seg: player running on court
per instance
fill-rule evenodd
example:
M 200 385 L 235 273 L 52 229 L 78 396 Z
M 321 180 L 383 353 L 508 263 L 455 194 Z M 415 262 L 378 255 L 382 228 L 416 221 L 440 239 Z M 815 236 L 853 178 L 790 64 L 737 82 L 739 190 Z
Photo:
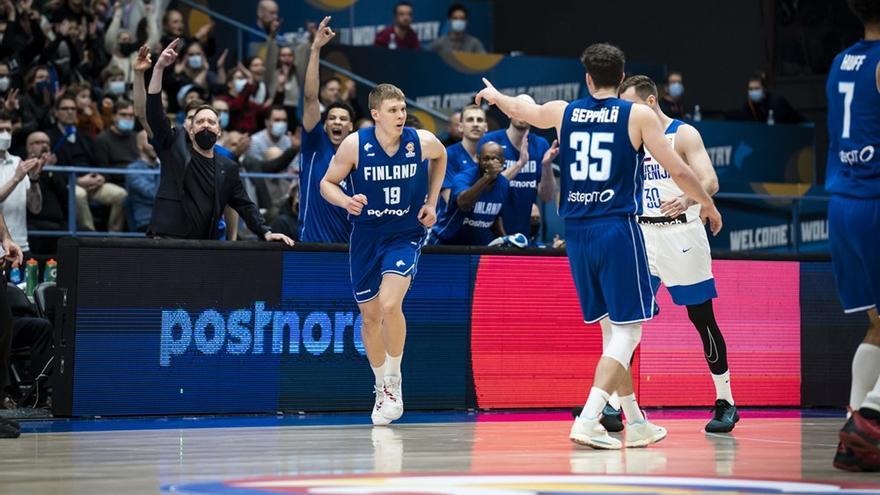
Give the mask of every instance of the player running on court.
M 446 167 L 446 149 L 431 132 L 405 127 L 406 105 L 404 93 L 392 84 L 380 84 L 369 94 L 369 107 L 375 125 L 348 136 L 340 145 L 321 183 L 321 194 L 327 201 L 346 210 L 353 225 L 350 240 L 350 274 L 355 298 L 363 318 L 362 336 L 368 359 L 374 372 L 376 396 L 371 418 L 375 425 L 386 425 L 403 414 L 401 363 L 406 333 L 402 303 L 416 273 L 420 252 L 429 230 L 436 221 L 436 206 Z M 339 185 L 346 178 L 353 194 L 349 196 Z M 431 160 L 426 168 L 423 160 Z
M 483 99 L 497 106 L 510 117 L 523 120 L 539 128 L 556 128 L 559 138 L 562 169 L 559 213 L 565 220 L 568 255 L 585 322 L 592 323 L 608 317 L 611 323 L 610 337 L 597 366 L 591 390 L 583 411 L 571 429 L 570 438 L 573 442 L 599 449 L 621 449 L 622 442 L 610 436 L 600 423 L 601 413 L 609 398 L 625 378 L 633 353 L 641 338 L 641 323 L 652 318 L 655 306 L 644 242 L 637 220 L 642 211 L 641 197 L 643 148 L 647 146 L 686 194 L 702 205 L 701 217 L 709 220 L 714 234 L 721 229 L 721 216 L 693 173 L 667 142 L 656 116 L 649 108 L 617 98 L 617 88 L 624 78 L 624 53 L 608 43 L 588 46 L 582 57 L 590 96 L 573 102 L 554 101 L 539 105 L 502 94 L 485 78 L 486 87 L 476 96 L 477 104 Z M 663 438 L 657 428 L 640 428 L 648 436 L 632 446 L 643 446 Z

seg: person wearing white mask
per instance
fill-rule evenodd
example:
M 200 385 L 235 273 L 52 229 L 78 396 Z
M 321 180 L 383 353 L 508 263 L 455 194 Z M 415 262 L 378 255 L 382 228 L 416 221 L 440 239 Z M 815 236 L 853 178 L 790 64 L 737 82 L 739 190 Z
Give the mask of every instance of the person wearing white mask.
M 270 148 L 275 147 L 280 148 L 282 152 L 294 146 L 298 148 L 299 144 L 294 142 L 288 134 L 288 127 L 287 114 L 283 107 L 275 105 L 271 107 L 264 122 L 266 128 L 256 133 L 251 136 L 251 143 L 247 153 L 248 157 L 259 160 L 263 160 L 266 152 Z
M 669 71 L 664 84 L 664 90 L 658 103 L 659 103 L 662 112 L 671 118 L 676 119 L 682 119 L 687 118 L 683 97 L 685 90 L 683 82 L 683 73 L 676 71 Z
M 430 45 L 429 50 L 439 52 L 450 52 L 485 53 L 485 48 L 480 40 L 466 32 L 467 24 L 468 12 L 464 5 L 460 4 L 453 4 L 448 11 L 448 22 L 449 32 L 438 38 Z
M 30 255 L 29 250 L 27 224 L 27 211 L 37 215 L 42 209 L 42 199 L 41 190 L 37 178 L 42 167 L 45 163 L 45 154 L 40 158 L 31 158 L 24 160 L 8 152 L 12 139 L 12 115 L 0 111 L 0 212 L 5 217 L 9 232 L 14 242 L 19 245 L 26 256 Z
M 10 71 L 8 64 L 4 63 L 0 63 L 0 97 L 6 98 L 5 97 L 11 86 L 11 82 Z

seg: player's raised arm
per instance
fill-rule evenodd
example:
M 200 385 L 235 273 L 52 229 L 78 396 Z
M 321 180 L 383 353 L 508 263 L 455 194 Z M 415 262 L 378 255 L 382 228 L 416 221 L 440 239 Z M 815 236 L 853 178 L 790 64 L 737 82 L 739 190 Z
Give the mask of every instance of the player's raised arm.
M 430 228 L 436 221 L 436 206 L 445 175 L 447 163 L 447 155 L 446 150 L 442 143 L 431 132 L 423 130 L 418 130 L 422 152 L 422 158 L 429 160 L 428 196 L 426 203 L 419 214 L 419 218 L 425 226 Z
M 310 132 L 314 127 L 320 123 L 321 116 L 319 100 L 319 92 L 320 52 L 322 47 L 335 37 L 336 33 L 328 26 L 331 17 L 327 16 L 321 22 L 317 30 L 313 41 L 305 75 L 303 94 L 304 103 L 302 124 L 305 131 Z
M 327 171 L 320 184 L 320 191 L 323 198 L 332 204 L 345 209 L 352 215 L 360 215 L 363 208 L 367 203 L 367 198 L 362 194 L 356 194 L 351 197 L 347 195 L 339 184 L 347 178 L 356 165 L 358 154 L 358 133 L 353 133 L 344 139 L 330 163 Z
M 509 117 L 526 121 L 531 125 L 542 129 L 555 128 L 559 130 L 567 102 L 559 100 L 548 102 L 542 105 L 538 105 L 524 99 L 505 95 L 498 91 L 487 79 L 483 77 L 483 81 L 486 86 L 475 96 L 475 102 L 479 105 L 484 98 L 488 103 L 496 106 Z
M 696 176 L 674 150 L 667 140 L 653 111 L 645 105 L 633 104 L 630 116 L 630 130 L 636 130 L 635 134 L 649 150 L 651 154 L 664 168 L 685 194 L 701 205 L 701 217 L 709 222 L 711 231 L 715 236 L 721 230 L 722 224 L 721 216 L 710 197 L 703 188 Z

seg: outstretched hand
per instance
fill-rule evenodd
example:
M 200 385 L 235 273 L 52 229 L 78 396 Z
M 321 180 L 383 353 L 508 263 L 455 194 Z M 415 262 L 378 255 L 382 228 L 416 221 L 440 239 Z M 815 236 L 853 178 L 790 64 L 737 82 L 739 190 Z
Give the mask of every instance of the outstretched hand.
M 475 103 L 479 106 L 484 98 L 488 104 L 493 105 L 496 103 L 497 99 L 501 94 L 487 78 L 481 78 L 485 86 L 482 90 L 478 92 L 475 98 Z
M 143 73 L 150 69 L 152 65 L 151 53 L 148 45 L 145 44 L 140 47 L 132 69 L 136 72 Z
M 181 38 L 177 38 L 169 44 L 161 53 L 156 63 L 156 69 L 163 69 L 175 63 L 178 58 L 178 54 L 176 50 Z
M 332 16 L 326 16 L 320 23 L 315 33 L 313 44 L 313 48 L 321 48 L 331 41 L 337 34 L 328 26 Z

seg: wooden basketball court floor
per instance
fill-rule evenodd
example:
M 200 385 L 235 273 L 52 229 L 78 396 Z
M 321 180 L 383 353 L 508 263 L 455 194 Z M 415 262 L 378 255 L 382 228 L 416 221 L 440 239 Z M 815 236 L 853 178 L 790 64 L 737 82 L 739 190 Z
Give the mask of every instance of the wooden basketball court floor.
M 650 448 L 619 451 L 596 451 L 572 445 L 566 438 L 572 421 L 566 411 L 465 413 L 407 412 L 400 423 L 387 427 L 371 427 L 368 413 L 278 416 L 24 421 L 20 439 L 0 441 L 0 494 L 145 494 L 164 493 L 239 494 L 312 493 L 316 494 L 425 493 L 488 494 L 561 493 L 691 494 L 705 493 L 880 493 L 880 475 L 846 473 L 830 466 L 843 418 L 840 411 L 742 411 L 743 419 L 731 435 L 703 433 L 709 411 L 649 411 L 649 418 L 669 429 L 668 439 Z

